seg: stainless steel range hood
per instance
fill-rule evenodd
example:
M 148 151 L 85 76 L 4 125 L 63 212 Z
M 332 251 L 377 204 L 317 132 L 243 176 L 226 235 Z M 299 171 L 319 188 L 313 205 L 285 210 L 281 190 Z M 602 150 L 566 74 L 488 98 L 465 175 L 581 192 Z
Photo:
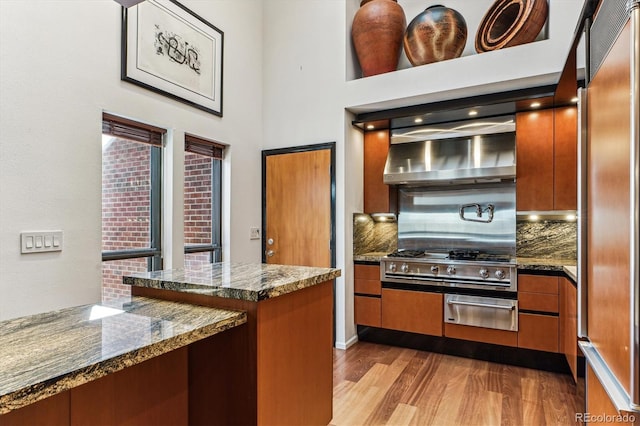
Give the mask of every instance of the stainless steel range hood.
M 392 130 L 391 144 L 384 172 L 384 183 L 395 185 L 438 185 L 497 181 L 506 179 L 514 180 L 516 172 L 515 141 L 515 121 L 513 116 L 503 116 L 474 121 L 450 123 L 443 125 Z

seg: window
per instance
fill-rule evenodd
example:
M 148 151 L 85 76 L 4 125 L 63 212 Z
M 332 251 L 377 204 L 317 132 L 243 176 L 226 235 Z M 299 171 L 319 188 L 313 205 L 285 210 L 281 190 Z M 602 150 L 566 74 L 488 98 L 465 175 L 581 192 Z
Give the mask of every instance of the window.
M 206 263 L 217 262 L 221 261 L 221 184 L 222 162 L 224 146 L 214 142 L 191 135 L 185 134 L 184 194 L 184 215 L 185 267 L 193 268 Z
M 161 170 L 162 138 L 165 130 L 118 117 L 105 113 L 103 117 L 102 140 L 102 259 L 103 301 L 114 299 L 130 294 L 130 287 L 122 284 L 122 276 L 132 273 L 161 269 L 161 198 Z

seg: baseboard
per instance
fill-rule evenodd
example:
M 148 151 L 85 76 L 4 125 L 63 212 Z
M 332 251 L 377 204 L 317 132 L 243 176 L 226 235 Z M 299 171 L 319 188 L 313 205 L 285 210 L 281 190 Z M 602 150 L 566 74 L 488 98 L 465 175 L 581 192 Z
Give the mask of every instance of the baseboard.
M 343 350 L 346 350 L 358 341 L 358 337 L 357 334 L 355 335 L 345 342 L 337 342 L 336 340 L 335 347 L 335 348 Z

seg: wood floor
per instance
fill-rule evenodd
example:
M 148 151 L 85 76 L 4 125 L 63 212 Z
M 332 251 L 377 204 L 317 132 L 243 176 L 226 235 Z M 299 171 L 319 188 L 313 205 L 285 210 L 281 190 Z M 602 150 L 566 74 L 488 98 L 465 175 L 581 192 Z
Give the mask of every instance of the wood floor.
M 334 402 L 332 425 L 483 425 L 575 425 L 575 413 L 583 413 L 583 381 L 576 387 L 571 376 L 415 350 L 363 342 L 358 342 L 347 350 L 334 350 Z

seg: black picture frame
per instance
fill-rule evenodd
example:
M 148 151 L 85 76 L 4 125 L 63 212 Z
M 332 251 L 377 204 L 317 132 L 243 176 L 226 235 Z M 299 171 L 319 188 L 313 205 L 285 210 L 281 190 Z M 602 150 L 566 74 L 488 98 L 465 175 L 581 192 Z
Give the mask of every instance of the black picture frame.
M 147 0 L 135 6 L 122 9 L 121 80 L 126 81 L 213 114 L 222 118 L 223 61 L 224 33 L 218 28 L 175 0 Z

